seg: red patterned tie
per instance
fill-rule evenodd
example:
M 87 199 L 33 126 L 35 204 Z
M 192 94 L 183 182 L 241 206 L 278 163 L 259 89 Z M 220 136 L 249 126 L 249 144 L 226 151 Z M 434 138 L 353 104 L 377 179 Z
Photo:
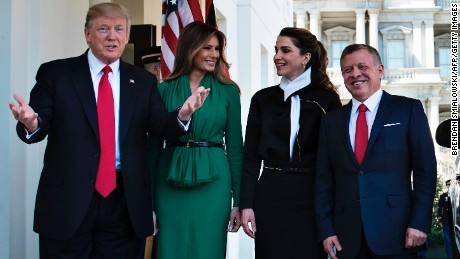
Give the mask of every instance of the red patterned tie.
M 99 166 L 97 175 L 95 189 L 105 198 L 116 188 L 115 147 L 115 123 L 114 104 L 114 100 L 111 86 L 107 76 L 111 70 L 110 66 L 105 66 L 102 71 L 104 72 L 99 84 L 97 106 L 98 121 L 99 125 L 100 145 L 101 150 Z
M 364 104 L 361 104 L 358 108 L 359 112 L 358 117 L 356 122 L 355 143 L 355 155 L 359 165 L 361 165 L 362 162 L 365 154 L 368 142 L 368 128 L 366 119 L 366 115 L 365 115 L 367 108 Z

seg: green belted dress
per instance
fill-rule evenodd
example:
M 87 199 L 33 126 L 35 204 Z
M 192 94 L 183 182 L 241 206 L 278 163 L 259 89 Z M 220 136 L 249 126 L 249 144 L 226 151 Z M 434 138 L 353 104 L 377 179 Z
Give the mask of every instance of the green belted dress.
M 154 139 L 150 141 L 149 145 L 153 175 L 153 186 L 154 208 L 156 213 L 159 230 L 158 241 L 158 259 L 214 259 L 225 258 L 227 238 L 227 230 L 231 208 L 238 206 L 243 152 L 240 94 L 238 88 L 234 85 L 223 84 L 217 81 L 209 72 L 203 78 L 200 85 L 211 89 L 202 107 L 193 114 L 190 125 L 192 131 L 176 140 L 166 140 L 173 142 L 199 141 L 225 144 L 225 148 L 215 147 L 195 147 L 175 146 L 163 148 L 163 140 Z M 184 75 L 176 79 L 159 84 L 159 92 L 168 110 L 172 111 L 180 107 L 192 93 L 190 87 L 188 75 Z

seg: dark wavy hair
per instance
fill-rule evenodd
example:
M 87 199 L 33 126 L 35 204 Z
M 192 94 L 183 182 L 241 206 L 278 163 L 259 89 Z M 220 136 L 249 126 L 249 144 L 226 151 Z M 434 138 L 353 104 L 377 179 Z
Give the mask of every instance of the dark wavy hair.
M 237 84 L 226 75 L 229 68 L 229 64 L 226 60 L 224 51 L 226 44 L 226 37 L 222 32 L 212 26 L 199 21 L 195 21 L 184 27 L 184 28 L 180 33 L 176 50 L 176 54 L 173 71 L 168 77 L 163 80 L 167 81 L 172 80 L 182 75 L 190 73 L 194 68 L 193 59 L 213 36 L 216 36 L 220 46 L 219 53 L 219 57 L 216 62 L 215 68 L 212 74 L 219 82 L 226 84 L 233 84 L 239 89 Z
M 305 70 L 311 67 L 312 71 L 311 76 L 312 83 L 320 87 L 331 91 L 336 92 L 336 90 L 329 78 L 326 71 L 328 63 L 328 59 L 327 52 L 322 43 L 317 40 L 316 36 L 312 34 L 309 30 L 303 28 L 285 27 L 280 32 L 279 36 L 289 37 L 295 46 L 300 49 L 300 53 L 303 55 L 310 52 L 311 56 L 310 61 L 306 64 Z

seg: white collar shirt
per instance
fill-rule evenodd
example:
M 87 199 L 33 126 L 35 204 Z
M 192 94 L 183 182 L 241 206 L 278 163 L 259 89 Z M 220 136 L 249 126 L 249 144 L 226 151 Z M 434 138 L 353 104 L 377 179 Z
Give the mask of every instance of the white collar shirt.
M 382 89 L 376 90 L 376 92 L 363 102 L 367 108 L 366 115 L 366 119 L 368 127 L 368 138 L 370 137 L 371 131 L 378 109 L 383 92 Z M 349 124 L 349 132 L 350 142 L 352 147 L 354 151 L 355 140 L 356 126 L 356 121 L 359 113 L 358 108 L 361 102 L 353 98 L 352 99 L 352 105 Z
M 108 78 L 112 89 L 114 101 L 115 125 L 116 161 L 116 169 L 119 170 L 121 169 L 120 155 L 119 134 L 119 111 L 120 89 L 120 73 L 119 69 L 120 61 L 119 59 L 109 65 L 113 71 L 109 73 Z M 95 57 L 90 48 L 88 54 L 88 60 L 95 96 L 95 100 L 97 103 L 98 91 L 99 83 L 103 73 L 102 69 L 107 65 Z

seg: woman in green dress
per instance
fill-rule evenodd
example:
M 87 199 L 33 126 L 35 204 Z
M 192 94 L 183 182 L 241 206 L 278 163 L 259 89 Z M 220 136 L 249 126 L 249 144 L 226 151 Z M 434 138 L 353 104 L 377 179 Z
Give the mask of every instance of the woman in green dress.
M 173 73 L 158 86 L 161 97 L 169 111 L 175 110 L 200 86 L 211 89 L 203 106 L 194 113 L 188 126 L 191 132 L 177 139 L 153 140 L 150 145 L 152 157 L 155 161 L 153 196 L 159 231 L 158 242 L 158 259 L 212 259 L 225 258 L 226 251 L 227 231 L 236 232 L 240 226 L 240 213 L 238 207 L 243 148 L 241 123 L 240 94 L 238 86 L 226 74 L 229 66 L 223 54 L 226 41 L 225 35 L 213 27 L 201 22 L 193 22 L 184 28 L 179 37 Z M 233 198 L 233 209 L 231 203 Z

